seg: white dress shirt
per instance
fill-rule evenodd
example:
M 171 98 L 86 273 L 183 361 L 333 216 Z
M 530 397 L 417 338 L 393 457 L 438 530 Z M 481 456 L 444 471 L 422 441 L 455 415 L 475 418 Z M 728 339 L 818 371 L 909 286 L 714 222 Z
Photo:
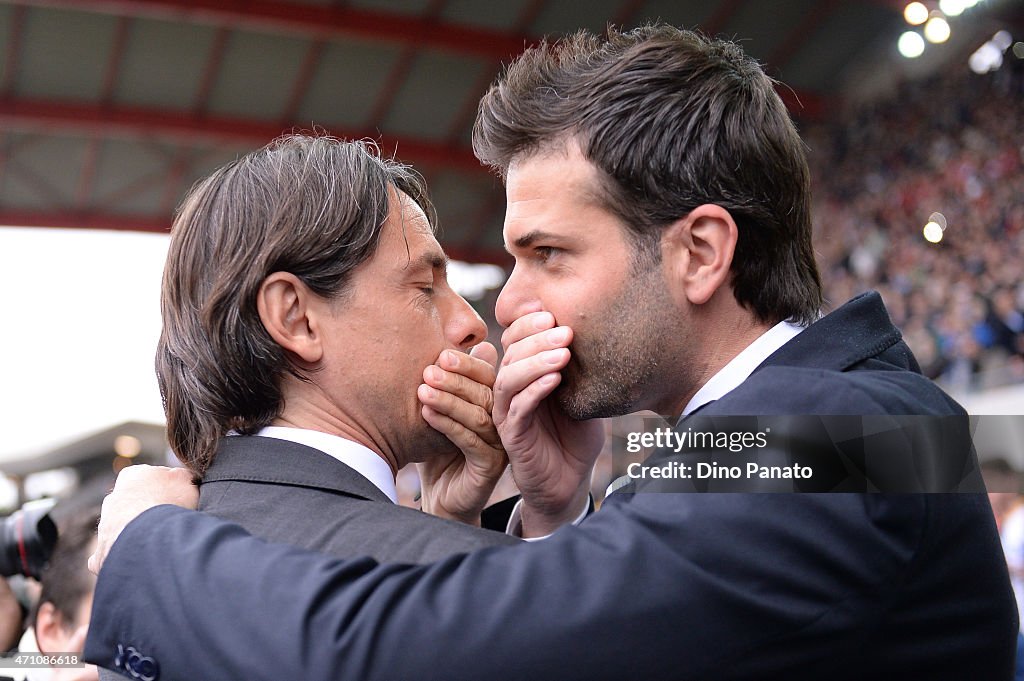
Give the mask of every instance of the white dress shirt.
M 389 465 L 381 456 L 361 444 L 341 437 L 318 431 L 291 427 L 269 426 L 259 430 L 256 436 L 289 441 L 316 449 L 352 468 L 381 490 L 394 504 L 398 498 L 395 477 Z
M 805 327 L 784 321 L 777 324 L 760 336 L 731 360 L 700 388 L 683 409 L 682 416 L 688 415 L 703 405 L 721 398 L 744 382 L 759 365 L 775 352 L 803 331 Z

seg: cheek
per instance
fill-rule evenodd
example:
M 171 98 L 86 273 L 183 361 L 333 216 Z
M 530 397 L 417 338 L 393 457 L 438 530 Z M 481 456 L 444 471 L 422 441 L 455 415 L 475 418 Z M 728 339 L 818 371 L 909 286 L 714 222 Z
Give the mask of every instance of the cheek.
M 425 367 L 436 362 L 441 352 L 446 347 L 444 329 L 438 316 L 417 312 L 409 312 L 408 318 L 395 333 L 398 355 L 396 359 L 397 365 L 405 365 L 420 375 Z
M 545 309 L 553 313 L 558 324 L 573 327 L 584 323 L 598 316 L 599 311 L 609 298 L 611 294 L 606 283 L 598 282 L 592 286 L 589 282 L 580 282 L 576 284 L 553 288 L 550 296 L 545 301 Z

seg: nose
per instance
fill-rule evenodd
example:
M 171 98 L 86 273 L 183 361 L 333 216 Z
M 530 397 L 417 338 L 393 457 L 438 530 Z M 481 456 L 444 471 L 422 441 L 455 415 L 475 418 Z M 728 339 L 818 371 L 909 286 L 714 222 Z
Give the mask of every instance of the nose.
M 527 287 L 524 278 L 518 267 L 514 267 L 512 272 L 499 294 L 495 306 L 495 318 L 502 327 L 507 328 L 518 318 L 528 313 L 542 309 L 540 305 L 533 301 L 527 291 Z
M 445 326 L 446 336 L 449 341 L 460 350 L 466 351 L 487 339 L 487 328 L 485 322 L 472 306 L 462 297 L 452 291 L 452 312 Z

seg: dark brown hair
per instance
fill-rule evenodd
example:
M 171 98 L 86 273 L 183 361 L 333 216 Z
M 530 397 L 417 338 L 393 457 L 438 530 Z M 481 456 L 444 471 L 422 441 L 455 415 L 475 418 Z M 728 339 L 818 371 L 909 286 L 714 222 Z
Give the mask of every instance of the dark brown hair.
M 472 137 L 476 156 L 504 175 L 513 161 L 560 147 L 574 136 L 586 157 L 602 172 L 602 201 L 628 225 L 637 253 L 658 258 L 661 229 L 704 203 L 718 204 L 730 212 L 739 227 L 739 237 L 731 269 L 734 296 L 761 320 L 772 323 L 790 318 L 807 324 L 817 318 L 822 301 L 821 284 L 811 243 L 809 174 L 803 144 L 769 76 L 736 45 L 665 25 L 649 25 L 623 33 L 610 28 L 606 39 L 582 31 L 557 43 L 542 42 L 517 58 L 482 99 Z
M 342 296 L 352 271 L 375 253 L 389 210 L 389 186 L 407 194 L 424 210 L 432 227 L 437 222 L 420 176 L 406 166 L 381 158 L 375 144 L 340 140 L 326 136 L 288 135 L 219 169 L 192 189 L 180 206 L 173 228 L 162 288 L 162 331 L 156 355 L 156 369 L 164 405 L 169 443 L 180 460 L 199 476 L 211 462 L 219 439 L 231 430 L 248 435 L 269 424 L 282 410 L 280 380 L 286 372 L 307 381 L 265 329 L 257 311 L 257 294 L 266 276 L 279 271 L 292 273 L 319 296 Z
M 92 543 L 95 539 L 99 515 L 99 508 L 91 508 L 66 520 L 59 528 L 58 538 L 51 556 L 40 577 L 41 589 L 35 612 L 44 603 L 50 602 L 60 614 L 65 624 L 71 628 L 77 627 L 78 611 L 83 601 L 94 590 L 96 578 L 87 568 L 87 562 L 92 550 Z

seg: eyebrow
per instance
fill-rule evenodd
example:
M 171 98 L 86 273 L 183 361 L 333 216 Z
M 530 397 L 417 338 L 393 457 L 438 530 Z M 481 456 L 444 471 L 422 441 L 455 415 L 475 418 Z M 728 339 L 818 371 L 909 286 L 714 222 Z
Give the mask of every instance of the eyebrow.
M 445 271 L 450 260 L 448 256 L 442 252 L 438 251 L 429 251 L 422 254 L 414 261 L 410 261 L 407 266 L 407 269 L 429 269 L 433 270 L 438 269 Z
M 560 239 L 560 236 L 541 230 L 534 230 L 514 240 L 513 245 L 519 249 L 526 249 L 534 242 L 542 240 L 553 240 Z M 510 247 L 505 243 L 505 250 L 511 252 Z

